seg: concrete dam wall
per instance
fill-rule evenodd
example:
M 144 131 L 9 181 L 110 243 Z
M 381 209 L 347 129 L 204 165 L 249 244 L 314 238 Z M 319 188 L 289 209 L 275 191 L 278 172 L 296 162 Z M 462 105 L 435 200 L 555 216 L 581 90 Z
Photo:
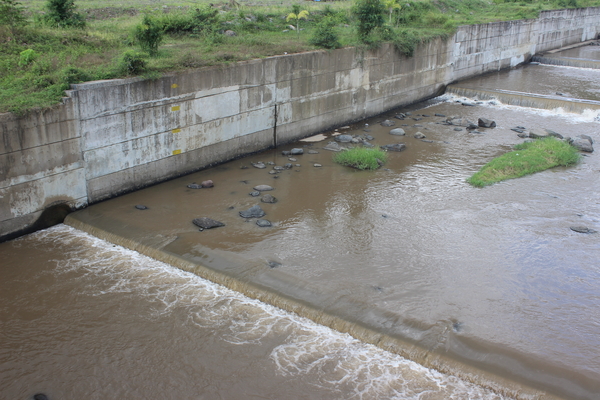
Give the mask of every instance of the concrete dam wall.
M 295 140 L 317 132 L 435 96 L 451 82 L 517 65 L 527 61 L 536 53 L 596 38 L 600 30 L 600 7 L 543 12 L 538 19 L 502 22 L 460 27 L 452 39 L 436 40 L 420 46 L 410 58 L 401 55 L 390 44 L 365 54 L 353 48 L 279 56 L 169 75 L 156 80 L 128 79 L 73 84 L 62 105 L 20 118 L 10 114 L 0 115 L 0 241 L 50 224 L 68 211 L 253 152 Z

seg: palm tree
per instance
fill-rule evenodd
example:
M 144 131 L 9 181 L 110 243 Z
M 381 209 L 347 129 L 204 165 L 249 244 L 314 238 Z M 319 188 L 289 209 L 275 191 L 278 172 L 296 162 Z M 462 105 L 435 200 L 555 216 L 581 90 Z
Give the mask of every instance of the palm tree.
M 286 20 L 288 22 L 291 20 L 295 19 L 296 21 L 296 30 L 298 33 L 298 37 L 299 35 L 299 20 L 302 19 L 307 19 L 309 12 L 306 10 L 302 10 L 297 13 L 297 14 L 293 12 L 287 15 Z

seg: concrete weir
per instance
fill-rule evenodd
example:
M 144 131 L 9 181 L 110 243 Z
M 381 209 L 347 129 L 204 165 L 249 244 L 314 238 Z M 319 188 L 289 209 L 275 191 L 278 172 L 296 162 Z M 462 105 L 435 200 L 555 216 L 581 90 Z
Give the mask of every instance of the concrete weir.
M 46 209 L 62 205 L 74 209 L 276 145 L 292 141 L 317 132 L 435 96 L 451 82 L 528 62 L 534 54 L 596 38 L 600 30 L 600 7 L 542 12 L 538 19 L 502 22 L 460 27 L 454 36 L 447 40 L 438 39 L 420 46 L 410 58 L 402 56 L 390 44 L 365 54 L 353 48 L 279 56 L 169 75 L 155 80 L 129 79 L 93 82 L 73 85 L 62 105 L 22 117 L 6 114 L 0 116 L 0 240 L 6 240 L 41 226 L 38 221 Z

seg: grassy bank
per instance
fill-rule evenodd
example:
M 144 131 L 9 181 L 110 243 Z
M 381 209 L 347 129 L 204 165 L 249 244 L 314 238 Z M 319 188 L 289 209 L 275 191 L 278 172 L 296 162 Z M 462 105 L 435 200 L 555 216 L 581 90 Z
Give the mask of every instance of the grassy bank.
M 367 38 L 357 35 L 360 17 L 351 1 L 319 3 L 266 0 L 259 3 L 236 1 L 210 4 L 208 0 L 197 2 L 166 0 L 157 5 L 155 1 L 139 0 L 128 2 L 126 6 L 113 0 L 98 0 L 75 3 L 75 12 L 85 24 L 66 25 L 48 24 L 47 0 L 32 0 L 19 3 L 14 0 L 0 0 L 0 5 L 14 4 L 23 18 L 15 23 L 4 12 L 0 19 L 0 112 L 10 111 L 20 113 L 35 107 L 48 107 L 58 103 L 71 83 L 134 76 L 156 77 L 165 72 L 216 65 L 286 53 L 296 53 L 315 49 L 351 46 L 373 47 L 384 41 L 394 42 L 400 51 L 409 55 L 418 43 L 437 37 L 449 37 L 459 25 L 538 17 L 540 10 L 600 5 L 600 0 L 532 0 L 524 2 L 473 0 L 450 0 L 386 1 L 380 11 L 382 25 L 370 32 Z M 162 38 L 155 50 L 143 46 L 135 32 L 141 26 L 144 17 L 148 17 L 162 31 Z M 309 13 L 305 17 L 293 19 L 288 17 L 305 10 Z M 300 26 L 297 32 L 289 25 Z
M 567 143 L 552 137 L 542 139 L 524 143 L 515 146 L 515 150 L 494 159 L 482 167 L 481 170 L 468 179 L 467 182 L 477 187 L 482 187 L 505 180 L 520 177 L 542 171 L 551 168 L 559 166 L 567 166 L 577 163 L 580 157 L 579 153 L 574 147 Z

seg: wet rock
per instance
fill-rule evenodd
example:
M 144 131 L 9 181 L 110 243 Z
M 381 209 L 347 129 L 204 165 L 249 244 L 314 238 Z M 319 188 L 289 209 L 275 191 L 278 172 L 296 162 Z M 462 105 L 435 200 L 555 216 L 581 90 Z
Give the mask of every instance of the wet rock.
M 211 229 L 213 228 L 225 226 L 225 224 L 219 221 L 217 221 L 207 217 L 202 217 L 192 220 L 193 224 L 203 229 Z
M 521 132 L 517 134 L 517 136 L 524 139 L 529 137 L 529 135 L 528 134 L 524 132 Z
M 338 152 L 342 150 L 342 148 L 338 143 L 334 142 L 330 142 L 322 149 L 330 151 Z
M 464 129 L 460 128 L 457 127 L 452 130 L 456 131 L 461 131 Z
M 241 169 L 248 169 L 248 167 L 244 165 L 239 168 Z
M 284 168 L 287 169 L 291 169 L 293 166 L 294 165 L 290 163 L 286 163 L 285 165 L 284 163 Z
M 358 138 L 352 138 L 351 143 L 356 144 L 362 143 L 362 141 Z
M 406 115 L 404 113 L 400 113 L 396 115 L 395 116 L 396 119 L 404 120 L 406 117 Z
M 139 210 L 147 210 L 148 208 L 147 206 L 143 205 L 135 205 L 135 208 Z
M 582 226 L 572 226 L 569 228 L 573 231 L 580 233 L 589 234 L 596 233 L 596 231 L 592 229 Z
M 479 127 L 490 128 L 496 127 L 496 122 L 485 118 L 479 118 L 478 121 L 478 125 Z
M 554 137 L 558 139 L 564 139 L 564 138 L 561 134 L 554 131 L 550 129 L 545 129 L 545 130 L 548 134 L 550 136 Z
M 253 189 L 260 192 L 263 191 L 270 191 L 275 189 L 271 186 L 267 185 L 258 185 L 253 188 Z
M 421 139 L 422 142 L 429 143 L 434 143 L 434 142 L 433 140 L 425 139 Z
M 296 162 L 298 160 L 296 158 L 290 157 L 287 159 L 292 162 Z
M 304 152 L 305 151 L 301 148 L 293 148 L 290 152 L 291 155 L 302 155 Z
M 395 128 L 391 130 L 390 130 L 389 134 L 397 136 L 403 136 L 407 133 L 401 128 Z
M 424 118 L 418 117 L 413 117 L 413 120 L 418 121 L 422 120 Z
M 319 154 L 319 152 L 315 150 L 308 150 L 308 154 Z
M 547 132 L 543 132 L 539 130 L 530 130 L 529 133 L 529 138 L 536 139 L 540 139 L 548 137 L 548 136 Z
M 374 140 L 374 137 L 372 136 L 367 134 L 366 136 L 365 134 L 365 138 L 370 141 Z
M 397 143 L 393 144 L 389 144 L 381 146 L 379 147 L 382 149 L 388 151 L 400 152 L 406 149 L 406 145 L 403 143 Z
M 214 182 L 211 180 L 206 180 L 201 183 L 202 188 L 210 188 L 214 187 Z
M 422 114 L 422 117 L 428 118 L 431 116 L 427 114 Z
M 460 103 L 464 106 L 476 106 L 476 104 L 471 102 L 467 102 L 465 101 Z
M 301 164 L 295 164 L 295 167 L 301 167 Z
M 280 166 L 276 166 L 272 168 L 276 171 L 283 171 L 284 169 L 284 167 Z
M 271 161 L 267 162 L 267 164 L 273 166 L 271 165 L 275 165 L 275 162 Z
M 317 163 L 313 164 L 314 167 L 322 167 L 322 165 Z
M 285 156 L 290 156 L 291 154 L 291 152 L 289 151 L 282 151 L 282 155 Z
M 579 136 L 580 138 L 589 140 L 592 145 L 594 142 L 592 138 L 588 135 L 583 134 Z
M 271 222 L 265 219 L 259 219 L 256 221 L 256 225 L 258 225 L 260 227 L 270 227 L 272 226 Z
M 256 205 L 245 211 L 241 211 L 240 210 L 239 215 L 244 218 L 260 218 L 266 215 L 266 214 L 262 209 L 260 206 Z
M 435 113 L 434 116 L 439 117 L 446 117 L 446 115 L 437 113 Z
M 269 174 L 273 175 L 278 173 L 279 172 L 275 170 L 271 170 L 270 172 L 269 170 Z
M 335 136 L 334 139 L 336 142 L 345 143 L 349 143 L 352 141 L 353 137 L 350 135 L 337 135 L 339 136 Z
M 192 189 L 202 189 L 202 185 L 200 184 L 193 183 L 186 186 L 189 188 Z
M 395 125 L 395 122 L 391 120 L 384 120 L 384 121 L 380 123 L 380 125 L 386 127 L 390 127 Z
M 570 144 L 574 147 L 580 151 L 592 153 L 594 151 L 592 143 L 592 141 L 582 137 L 583 135 L 582 136 L 572 139 L 571 143 Z
M 252 166 L 259 169 L 263 169 L 267 167 L 266 166 L 264 163 L 260 162 L 256 163 L 252 163 Z
M 384 165 L 384 162 L 378 158 L 377 157 L 376 161 L 380 167 Z
M 424 126 L 420 124 L 419 124 L 414 124 L 413 127 L 415 127 L 420 128 Z
M 519 133 L 524 133 L 525 129 L 526 128 L 518 127 L 514 127 L 516 128 L 511 128 L 511 130 L 516 132 Z
M 270 194 L 264 194 L 266 195 L 262 196 L 261 201 L 265 203 L 275 203 L 278 201 L 277 198 L 276 198 Z
M 254 191 L 248 194 L 252 195 L 250 196 L 256 197 L 260 195 L 260 192 L 258 191 Z
M 277 268 L 281 266 L 282 266 L 282 264 L 278 262 L 274 261 L 268 261 L 268 266 L 271 268 Z
M 414 138 L 419 139 L 423 139 L 427 137 L 421 132 L 417 132 L 414 134 Z
M 478 127 L 478 125 L 471 122 L 470 122 L 466 125 L 466 129 L 469 130 L 476 130 Z
M 375 147 L 374 145 L 369 142 L 365 140 L 361 140 L 363 141 L 361 142 L 363 146 L 370 148 Z

